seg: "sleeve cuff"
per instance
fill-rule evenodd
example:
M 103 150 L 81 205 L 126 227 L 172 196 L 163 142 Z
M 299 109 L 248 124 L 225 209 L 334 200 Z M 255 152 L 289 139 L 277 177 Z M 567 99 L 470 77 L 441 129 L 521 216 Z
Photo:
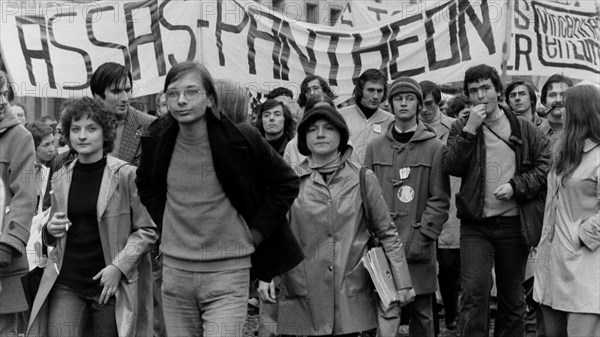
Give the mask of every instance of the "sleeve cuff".
M 253 227 L 250 231 L 252 235 L 254 242 L 255 249 L 257 247 L 258 247 L 263 240 L 264 238 L 263 234 L 258 230 L 254 228 Z
M 578 229 L 578 236 L 581 242 L 583 242 L 587 248 L 593 251 L 597 249 L 600 244 L 600 242 L 597 242 L 588 237 L 584 227 L 581 224 Z
M 440 232 L 441 232 L 441 228 L 438 229 L 436 225 L 434 224 L 430 224 L 427 226 L 420 226 L 420 232 L 425 236 L 435 241 L 438 237 Z

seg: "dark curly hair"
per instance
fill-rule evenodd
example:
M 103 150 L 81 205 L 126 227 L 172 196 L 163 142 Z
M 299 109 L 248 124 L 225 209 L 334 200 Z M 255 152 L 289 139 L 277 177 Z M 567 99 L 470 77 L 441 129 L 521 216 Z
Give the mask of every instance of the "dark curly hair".
M 298 103 L 300 107 L 305 107 L 307 100 L 306 94 L 308 91 L 308 83 L 316 79 L 318 79 L 322 90 L 324 94 L 331 98 L 332 100 L 335 99 L 335 95 L 329 85 L 322 77 L 315 75 L 310 75 L 305 78 L 301 84 L 300 93 L 297 103 Z
M 104 153 L 110 153 L 114 148 L 114 144 L 116 136 L 116 121 L 114 113 L 111 111 L 110 107 L 100 100 L 86 97 L 72 102 L 64 111 L 61 117 L 62 132 L 64 136 L 64 139 L 72 150 L 70 139 L 70 128 L 73 120 L 77 121 L 83 118 L 88 118 L 99 124 L 103 131 L 104 142 L 103 149 Z
M 471 105 L 469 97 L 463 94 L 460 94 L 450 99 L 447 104 L 448 108 L 447 112 L 449 117 L 458 118 L 458 115 L 460 111 Z
M 256 122 L 256 127 L 264 138 L 265 134 L 262 118 L 262 113 L 266 111 L 274 108 L 281 105 L 284 116 L 284 134 L 288 139 L 292 139 L 295 134 L 296 124 L 291 113 L 283 102 L 272 99 L 268 99 L 268 100 L 261 104 L 258 112 L 258 116 Z
M 29 122 L 25 124 L 25 128 L 30 132 L 33 138 L 34 142 L 34 146 L 37 150 L 43 139 L 49 135 L 52 135 L 54 131 L 51 127 L 40 121 L 33 122 Z
M 497 71 L 494 67 L 485 64 L 482 64 L 469 68 L 465 73 L 463 88 L 465 95 L 469 96 L 468 85 L 483 80 L 490 79 L 494 86 L 496 91 L 500 95 L 499 99 L 501 99 L 503 95 L 503 86 L 499 75 Z

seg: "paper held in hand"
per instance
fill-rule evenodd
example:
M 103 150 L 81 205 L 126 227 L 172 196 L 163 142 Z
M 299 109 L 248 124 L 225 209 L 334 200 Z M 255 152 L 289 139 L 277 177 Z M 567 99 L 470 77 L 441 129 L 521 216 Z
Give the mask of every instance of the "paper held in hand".
M 399 299 L 396 289 L 394 279 L 390 267 L 389 262 L 382 248 L 380 247 L 375 247 L 368 250 L 368 252 L 363 256 L 362 261 L 370 276 L 376 289 L 382 304 L 387 311 L 392 302 L 397 302 Z

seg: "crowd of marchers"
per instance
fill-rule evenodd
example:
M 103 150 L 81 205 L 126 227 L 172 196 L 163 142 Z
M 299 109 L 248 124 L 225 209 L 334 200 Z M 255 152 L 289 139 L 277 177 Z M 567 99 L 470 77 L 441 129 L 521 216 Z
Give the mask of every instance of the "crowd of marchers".
M 405 76 L 391 81 L 378 69 L 365 70 L 356 81 L 352 104 L 338 109 L 334 92 L 323 78 L 315 75 L 305 77 L 296 100 L 292 91 L 282 87 L 269 92 L 264 101 L 252 106 L 248 90 L 228 80 L 216 80 L 200 62 L 182 62 L 170 68 L 152 114 L 137 110 L 131 104 L 133 82 L 130 70 L 118 63 L 106 63 L 97 68 L 90 79 L 91 96 L 70 101 L 57 120 L 49 116 L 27 123 L 24 105 L 12 104 L 11 81 L 0 71 L 0 336 L 243 336 L 249 301 L 259 306 L 259 336 L 397 336 L 401 324 L 407 323 L 410 336 L 437 336 L 441 304 L 446 328 L 462 336 L 489 336 L 492 301 L 495 306 L 494 336 L 524 336 L 527 330 L 539 336 L 600 336 L 600 90 L 593 84 L 576 84 L 564 74 L 551 75 L 538 95 L 533 84 L 520 80 L 504 85 L 495 67 L 483 64 L 469 68 L 464 74 L 463 93 L 444 102 L 440 85 L 432 79 L 420 82 Z M 362 261 L 367 251 L 377 245 L 383 248 L 398 297 L 389 307 L 383 304 Z

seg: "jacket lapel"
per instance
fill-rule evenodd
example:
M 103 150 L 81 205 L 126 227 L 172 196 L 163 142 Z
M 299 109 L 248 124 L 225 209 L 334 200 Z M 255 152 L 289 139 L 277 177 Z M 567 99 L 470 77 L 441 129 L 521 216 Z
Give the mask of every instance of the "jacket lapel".
M 130 108 L 128 112 L 127 118 L 124 126 L 121 141 L 121 143 L 117 157 L 122 159 L 128 162 L 132 162 L 133 159 L 137 150 L 137 146 L 139 146 L 139 141 L 136 141 L 136 137 L 141 137 L 141 132 L 138 132 L 142 125 L 133 109 Z
M 116 190 L 118 184 L 118 180 L 114 177 L 120 166 L 115 162 L 111 156 L 107 156 L 107 163 L 104 170 L 100 189 L 98 197 L 97 210 L 97 215 L 98 223 L 100 223 L 100 220 L 107 207 L 108 202 Z

